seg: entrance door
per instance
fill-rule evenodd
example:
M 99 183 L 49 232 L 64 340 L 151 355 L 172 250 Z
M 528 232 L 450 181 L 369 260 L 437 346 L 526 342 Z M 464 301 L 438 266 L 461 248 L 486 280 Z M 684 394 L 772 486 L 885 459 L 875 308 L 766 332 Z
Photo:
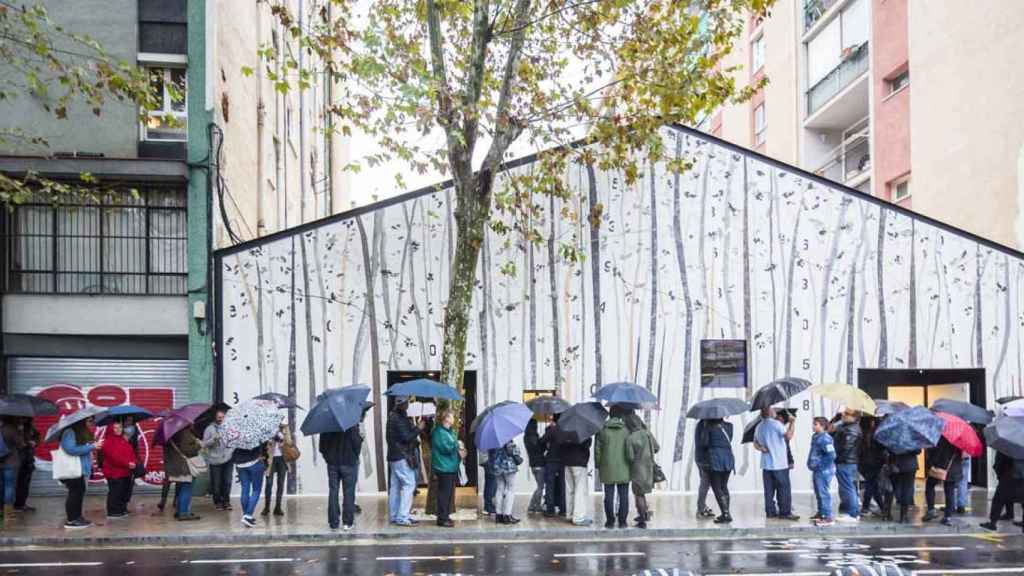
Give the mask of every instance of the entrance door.
M 464 443 L 467 449 L 465 464 L 468 480 L 467 486 L 476 487 L 478 478 L 477 453 L 473 437 L 468 431 L 469 425 L 476 416 L 476 371 L 466 371 L 463 378 L 464 394 L 463 410 L 459 437 Z M 387 371 L 387 385 L 389 389 L 395 384 L 421 378 L 438 380 L 441 374 L 437 371 Z M 392 411 L 394 404 L 394 398 L 388 395 L 388 412 Z
M 912 406 L 918 405 L 931 406 L 937 399 L 944 398 L 969 402 L 982 407 L 986 406 L 985 371 L 982 367 L 970 369 L 859 369 L 858 374 L 858 386 L 873 398 L 903 401 Z M 971 484 L 981 487 L 987 487 L 987 453 L 983 453 L 981 457 L 971 459 Z M 918 473 L 919 478 L 924 476 L 923 454 Z

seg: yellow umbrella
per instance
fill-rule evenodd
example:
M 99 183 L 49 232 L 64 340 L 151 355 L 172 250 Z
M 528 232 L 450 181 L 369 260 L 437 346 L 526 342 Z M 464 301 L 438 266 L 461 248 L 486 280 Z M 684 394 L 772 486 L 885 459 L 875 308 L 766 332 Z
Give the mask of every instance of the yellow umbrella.
M 842 404 L 848 409 L 857 410 L 873 416 L 877 407 L 875 401 L 868 396 L 865 392 L 851 385 L 840 383 L 829 383 L 825 384 L 819 384 L 811 387 L 809 391 Z

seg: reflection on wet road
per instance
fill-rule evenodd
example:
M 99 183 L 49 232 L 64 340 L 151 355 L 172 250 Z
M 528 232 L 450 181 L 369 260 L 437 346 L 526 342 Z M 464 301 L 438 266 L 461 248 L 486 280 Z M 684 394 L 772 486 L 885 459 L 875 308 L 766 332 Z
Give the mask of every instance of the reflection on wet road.
M 1024 534 L 967 534 L 944 536 L 702 540 L 679 540 L 482 543 L 452 544 L 395 544 L 276 546 L 229 548 L 175 548 L 88 550 L 8 550 L 0 552 L 0 574 L 54 574 L 92 576 L 114 574 L 143 574 L 147 576 L 224 575 L 228 574 L 310 576 L 333 574 L 414 576 L 524 574 L 682 576 L 757 576 L 771 574 L 781 576 L 826 576 L 868 566 L 886 565 L 888 575 L 926 576 L 1024 573 Z

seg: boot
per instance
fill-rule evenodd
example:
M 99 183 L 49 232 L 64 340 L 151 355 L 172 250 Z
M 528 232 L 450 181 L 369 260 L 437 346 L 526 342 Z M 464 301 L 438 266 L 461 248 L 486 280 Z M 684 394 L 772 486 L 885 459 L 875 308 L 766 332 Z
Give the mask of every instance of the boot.
M 275 516 L 283 516 L 285 515 L 281 507 L 280 501 L 279 501 L 273 512 L 274 517 Z
M 730 511 L 730 505 L 731 495 L 723 495 L 721 496 L 716 496 L 716 500 L 718 504 L 721 514 L 713 522 L 718 524 L 729 523 L 732 521 Z
M 908 514 L 909 506 L 905 505 L 900 505 L 899 524 L 904 524 L 909 522 L 908 518 Z
M 270 515 L 270 507 L 269 502 L 267 502 L 264 507 L 260 515 L 265 517 Z

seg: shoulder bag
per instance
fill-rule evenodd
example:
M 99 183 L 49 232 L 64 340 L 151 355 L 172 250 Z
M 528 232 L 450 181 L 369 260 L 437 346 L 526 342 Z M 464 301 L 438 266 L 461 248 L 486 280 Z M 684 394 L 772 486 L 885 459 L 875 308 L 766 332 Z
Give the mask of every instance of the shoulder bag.
M 177 445 L 173 441 L 169 441 L 169 443 L 178 454 L 180 456 L 185 460 L 189 470 L 189 474 L 193 477 L 197 477 L 208 471 L 208 465 L 205 459 L 200 455 L 191 457 L 187 457 L 182 453 Z
M 928 477 L 944 482 L 947 480 L 948 470 L 956 456 L 955 452 L 946 468 L 940 468 L 934 465 L 930 466 L 927 472 Z
M 656 484 L 667 481 L 667 478 L 663 470 L 657 462 L 655 458 L 655 453 L 653 443 L 653 437 L 648 431 L 648 435 L 649 451 L 650 449 L 653 465 L 653 483 Z
M 51 452 L 52 466 L 52 474 L 54 480 L 68 480 L 80 478 L 83 476 L 82 466 L 80 457 L 71 455 L 59 447 Z

